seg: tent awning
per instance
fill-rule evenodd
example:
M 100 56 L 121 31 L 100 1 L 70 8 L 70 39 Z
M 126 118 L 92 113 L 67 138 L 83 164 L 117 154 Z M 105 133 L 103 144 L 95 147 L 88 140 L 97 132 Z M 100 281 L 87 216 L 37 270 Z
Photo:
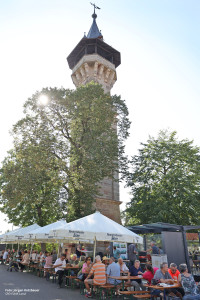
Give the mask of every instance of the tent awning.
M 189 225 L 191 226 L 185 226 L 173 224 L 158 222 L 156 223 L 147 224 L 139 225 L 127 226 L 127 229 L 139 234 L 154 233 L 160 233 L 163 231 L 176 232 L 180 232 L 190 230 L 196 230 L 200 229 L 200 226 L 195 226 Z
M 122 242 L 133 243 L 131 242 L 139 243 L 143 243 L 143 238 L 119 224 L 110 219 L 98 212 L 87 216 L 74 221 L 69 223 L 61 229 L 53 230 L 48 233 L 52 236 L 63 239 L 86 240 L 109 241 L 110 242 Z
M 33 240 L 40 241 L 50 241 L 51 237 L 49 234 L 51 230 L 53 230 L 61 228 L 65 226 L 66 226 L 67 222 L 64 220 L 60 220 L 53 223 L 47 225 L 43 227 L 38 228 L 32 231 L 31 231 L 24 235 L 24 238 L 28 240 L 35 241 Z
M 17 229 L 11 232 L 6 233 L 3 238 L 1 242 L 9 243 L 10 241 L 11 243 L 18 242 L 22 242 L 23 239 L 24 241 L 24 235 L 29 232 L 37 228 L 40 228 L 40 226 L 36 224 L 35 224 L 25 227 Z

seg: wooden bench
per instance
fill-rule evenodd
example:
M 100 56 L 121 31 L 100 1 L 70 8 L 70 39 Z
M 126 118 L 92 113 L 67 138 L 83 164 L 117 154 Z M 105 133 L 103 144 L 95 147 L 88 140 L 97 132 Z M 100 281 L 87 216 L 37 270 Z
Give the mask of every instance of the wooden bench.
M 37 275 L 37 271 L 39 270 L 39 266 L 36 264 L 30 264 L 29 267 L 30 272 L 35 275 Z
M 20 269 L 23 271 L 26 270 L 24 271 L 29 272 L 30 268 L 29 267 L 29 263 L 24 263 L 26 264 L 21 264 L 25 267 Z
M 98 299 L 100 299 L 104 298 L 105 295 L 107 300 L 110 297 L 111 300 L 113 295 L 114 295 L 113 291 L 115 292 L 117 285 L 114 285 L 107 283 L 105 285 L 101 285 L 93 283 L 89 283 L 89 284 L 91 287 L 91 291 L 92 297 L 94 297 Z M 109 293 L 110 291 L 110 295 Z
M 81 295 L 84 295 L 84 290 L 85 286 L 84 281 L 83 281 L 80 279 L 77 278 L 73 280 L 75 281 L 75 282 L 79 284 L 80 292 Z
M 130 284 L 132 283 L 129 283 L 125 282 L 124 284 L 124 288 L 130 287 L 134 287 Z M 122 283 L 119 285 L 122 286 Z
M 151 292 L 149 291 L 122 291 L 118 292 L 122 295 L 124 296 L 122 297 L 126 296 L 129 298 L 127 299 L 141 298 L 146 299 L 151 298 Z
M 105 292 L 106 299 L 110 298 L 111 300 L 113 295 L 114 297 L 115 293 L 116 289 L 117 289 L 118 285 L 115 285 L 107 283 L 105 285 L 101 285 L 99 288 L 100 292 L 100 297 L 105 295 L 104 294 Z
M 35 268 L 34 264 L 30 264 L 29 267 L 31 273 L 34 273 Z
M 58 275 L 54 270 L 51 275 L 52 275 L 52 283 L 56 283 L 56 278 L 57 280 Z
M 24 264 L 25 266 L 25 271 L 28 272 L 30 271 L 30 264 Z
M 39 267 L 39 277 L 44 277 L 44 267 Z
M 77 278 L 77 276 L 66 275 L 65 277 L 66 279 L 66 285 L 67 287 L 71 287 L 74 288 L 74 284 L 73 280 Z
M 49 281 L 51 273 L 52 273 L 52 268 L 44 268 L 44 276 L 47 281 Z
M 92 297 L 96 297 L 97 298 L 100 294 L 100 289 L 101 285 L 98 285 L 94 283 L 90 284 L 89 282 L 89 284 L 91 287 L 91 291 Z

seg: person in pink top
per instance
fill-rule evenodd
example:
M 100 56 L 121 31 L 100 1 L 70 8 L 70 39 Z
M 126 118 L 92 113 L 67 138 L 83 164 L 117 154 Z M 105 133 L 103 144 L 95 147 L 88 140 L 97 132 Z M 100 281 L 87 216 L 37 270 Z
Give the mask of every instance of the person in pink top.
M 82 274 L 82 278 L 77 277 L 83 281 L 85 280 L 91 269 L 93 264 L 91 263 L 91 259 L 92 258 L 88 257 L 86 258 L 81 270 L 79 271 L 78 276 Z
M 92 266 L 91 262 L 91 258 L 89 257 L 87 257 L 84 264 L 83 263 L 82 272 L 84 274 L 89 274 L 89 272 Z
M 26 265 L 29 265 L 30 259 L 27 249 L 26 251 L 25 249 L 24 253 L 23 258 L 21 262 L 19 262 L 19 265 L 21 268 L 22 273 L 23 271 L 24 270 Z
M 153 279 L 155 273 L 159 268 L 156 267 L 152 268 L 153 267 L 149 264 L 148 264 L 145 266 L 146 270 L 143 274 L 143 279 L 146 279 L 150 285 L 152 279 Z
M 52 269 L 52 257 L 51 253 L 48 252 L 46 255 L 44 269 L 44 278 L 45 276 L 47 280 L 48 278 L 49 273 L 48 271 L 51 267 Z

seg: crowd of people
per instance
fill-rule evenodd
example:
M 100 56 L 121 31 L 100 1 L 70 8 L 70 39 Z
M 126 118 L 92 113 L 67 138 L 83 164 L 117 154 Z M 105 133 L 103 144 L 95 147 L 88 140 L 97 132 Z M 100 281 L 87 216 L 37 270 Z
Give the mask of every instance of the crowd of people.
M 200 285 L 195 283 L 194 277 L 188 273 L 187 264 L 180 264 L 179 271 L 175 263 L 171 263 L 168 269 L 168 265 L 165 261 L 160 265 L 160 269 L 158 268 L 152 268 L 151 264 L 146 264 L 145 271 L 144 273 L 140 266 L 140 260 L 135 260 L 134 264 L 130 268 L 128 273 L 132 276 L 140 276 L 147 281 L 150 285 L 154 285 L 159 283 L 170 284 L 170 285 L 177 284 L 178 286 L 177 288 L 167 289 L 166 291 L 170 296 L 175 297 L 186 300 L 195 300 L 200 299 Z M 141 279 L 131 281 L 131 285 L 134 286 L 134 290 L 145 290 L 144 286 Z M 155 289 L 157 290 L 152 291 L 153 295 L 164 296 L 161 290 Z
M 47 251 L 43 252 L 38 252 L 37 250 L 33 250 L 33 251 L 21 249 L 16 251 L 17 250 L 11 249 L 6 249 L 1 253 L 0 258 L 3 264 L 9 262 L 8 270 L 12 271 L 12 267 L 14 267 L 15 271 L 24 270 L 26 265 L 28 265 L 31 263 L 36 263 L 40 266 L 45 268 L 49 268 L 55 262 L 57 258 L 57 254 L 55 250 L 51 253 Z
M 130 280 L 127 282 L 132 286 L 128 289 L 137 291 L 147 289 L 143 284 L 144 278 L 150 285 L 159 283 L 172 284 L 178 284 L 177 288 L 168 289 L 167 292 L 170 296 L 186 300 L 192 299 L 195 300 L 200 299 L 200 286 L 196 284 L 192 275 L 188 273 L 187 267 L 184 263 L 179 266 L 180 272 L 175 263 L 171 263 L 169 269 L 167 263 L 162 263 L 160 268 L 152 268 L 151 264 L 146 264 L 145 271 L 141 270 L 140 261 L 136 260 L 128 267 L 121 257 L 117 260 L 113 257 L 109 258 L 105 256 L 101 259 L 100 255 L 96 255 L 94 264 L 88 256 L 81 266 L 75 263 L 79 271 L 76 276 L 84 282 L 87 292 L 85 296 L 89 298 L 91 296 L 91 284 L 100 285 L 108 283 L 116 286 L 116 293 L 119 293 L 119 291 L 121 280 L 114 279 L 111 277 L 118 277 L 122 275 L 134 276 L 138 276 L 138 279 Z M 61 288 L 62 283 L 62 279 L 65 273 L 62 266 L 66 266 L 66 255 L 64 254 L 53 264 L 59 277 L 58 283 Z M 152 291 L 152 295 L 163 296 L 163 292 L 157 289 Z
M 102 285 L 106 283 L 116 286 L 116 293 L 119 293 L 121 280 L 111 278 L 114 277 L 118 277 L 123 275 L 136 276 L 139 278 L 128 280 L 128 282 L 130 287 L 127 289 L 137 291 L 142 290 L 146 290 L 147 286 L 143 284 L 144 280 L 151 286 L 159 283 L 170 284 L 177 284 L 178 288 L 167 289 L 166 291 L 171 297 L 175 296 L 181 299 L 188 300 L 195 300 L 200 299 L 200 285 L 197 285 L 192 275 L 188 273 L 187 265 L 181 264 L 178 271 L 176 263 L 171 263 L 169 267 L 167 263 L 162 263 L 159 268 L 152 268 L 151 264 L 147 263 L 145 267 L 145 271 L 143 271 L 140 265 L 140 261 L 136 259 L 135 250 L 132 245 L 130 248 L 134 256 L 134 261 L 130 261 L 128 266 L 113 248 L 113 256 L 109 257 L 97 255 L 93 263 L 91 257 L 87 257 L 81 253 L 80 249 L 73 254 L 69 253 L 67 248 L 66 250 L 58 259 L 55 250 L 51 253 L 47 252 L 42 252 L 38 253 L 37 251 L 24 250 L 22 249 L 18 251 L 6 249 L 1 255 L 2 263 L 6 263 L 9 259 L 8 271 L 12 266 L 18 270 L 23 271 L 26 265 L 30 263 L 36 263 L 44 268 L 44 275 L 45 277 L 48 269 L 53 268 L 58 276 L 58 288 L 62 288 L 63 278 L 66 273 L 66 267 L 69 266 L 70 272 L 71 275 L 75 276 L 84 282 L 87 291 L 85 296 L 89 298 L 91 296 L 91 284 Z M 158 289 L 153 289 L 152 294 L 156 296 L 163 296 L 163 292 Z

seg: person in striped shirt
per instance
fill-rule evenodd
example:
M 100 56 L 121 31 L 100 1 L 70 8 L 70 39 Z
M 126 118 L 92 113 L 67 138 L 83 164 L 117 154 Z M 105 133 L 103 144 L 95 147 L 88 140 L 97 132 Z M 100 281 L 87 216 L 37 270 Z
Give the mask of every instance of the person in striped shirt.
M 105 265 L 101 262 L 101 258 L 98 254 L 95 258 L 96 263 L 93 265 L 91 270 L 89 274 L 85 280 L 84 282 L 87 290 L 87 294 L 85 296 L 89 298 L 90 297 L 92 296 L 90 291 L 90 287 L 89 284 L 103 285 L 106 283 L 106 276 Z M 92 279 L 89 278 L 93 275 L 95 277 Z

